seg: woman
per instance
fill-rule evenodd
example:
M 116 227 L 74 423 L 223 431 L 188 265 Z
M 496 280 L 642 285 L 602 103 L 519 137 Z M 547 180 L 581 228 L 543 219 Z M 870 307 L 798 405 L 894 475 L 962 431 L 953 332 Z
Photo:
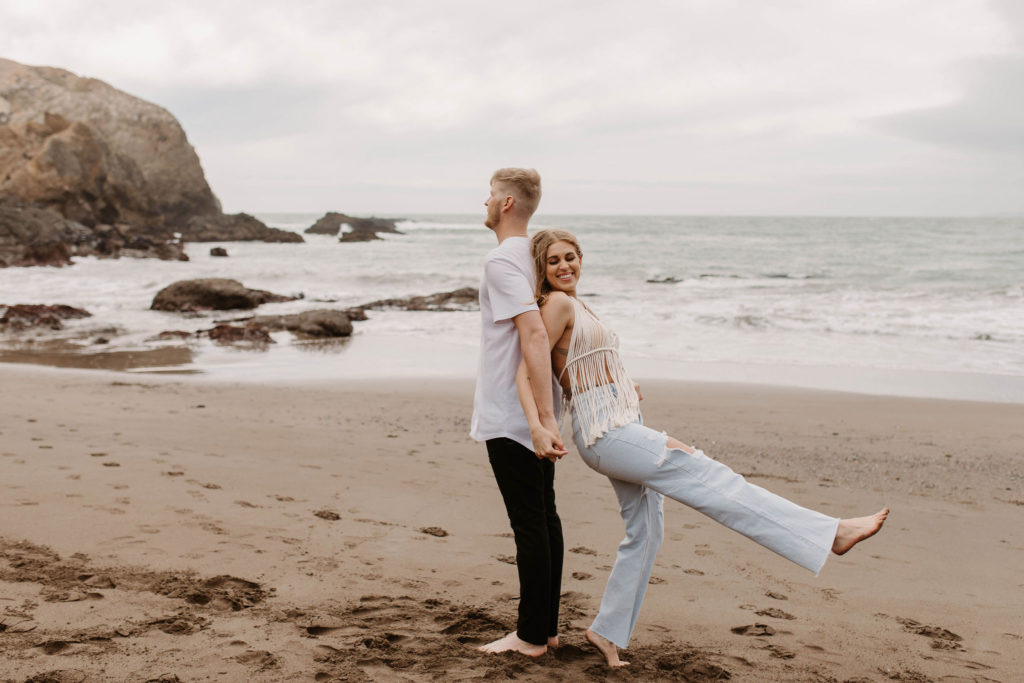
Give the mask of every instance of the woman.
M 872 516 L 841 520 L 808 510 L 746 481 L 742 476 L 678 440 L 642 425 L 639 412 L 640 388 L 633 384 L 619 360 L 617 337 L 576 296 L 583 255 L 575 236 L 563 230 L 541 230 L 530 239 L 537 275 L 536 296 L 552 347 L 552 366 L 572 415 L 573 438 L 586 465 L 609 477 L 619 501 L 626 529 L 597 615 L 586 636 L 603 653 L 609 666 L 624 666 L 615 647 L 627 647 L 663 536 L 662 496 L 668 496 L 693 508 L 817 574 L 830 552 L 840 555 L 879 530 L 890 511 L 886 508 Z M 520 366 L 517 380 L 521 403 L 537 440 L 544 438 L 524 365 Z

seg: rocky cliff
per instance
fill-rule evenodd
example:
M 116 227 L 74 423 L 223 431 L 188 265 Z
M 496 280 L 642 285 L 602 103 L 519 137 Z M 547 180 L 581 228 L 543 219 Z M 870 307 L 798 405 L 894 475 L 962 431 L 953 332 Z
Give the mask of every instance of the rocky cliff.
M 175 232 L 185 239 L 270 239 L 278 241 L 302 241 L 300 236 L 269 228 L 250 216 L 222 214 L 220 204 L 205 179 L 198 156 L 175 118 L 161 107 L 124 93 L 101 81 L 80 77 L 62 69 L 28 66 L 0 58 L 0 202 L 11 212 L 40 208 L 91 232 L 101 226 L 114 226 L 127 239 L 171 240 Z M 14 245 L 19 238 L 10 231 L 0 234 L 0 244 Z M 12 250 L 6 261 L 19 262 L 18 255 Z M 38 224 L 40 219 L 36 214 L 29 223 Z M 69 251 L 77 253 L 73 243 Z

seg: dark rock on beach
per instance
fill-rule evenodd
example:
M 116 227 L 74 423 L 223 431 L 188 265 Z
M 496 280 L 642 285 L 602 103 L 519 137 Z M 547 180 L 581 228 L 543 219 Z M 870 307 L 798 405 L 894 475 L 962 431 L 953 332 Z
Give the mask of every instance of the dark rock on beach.
M 228 253 L 226 249 L 222 247 L 215 247 L 210 249 L 210 256 L 215 257 L 228 257 Z
M 466 287 L 448 292 L 435 293 L 430 295 L 380 300 L 364 304 L 359 308 L 368 309 L 384 309 L 393 308 L 415 311 L 459 311 L 474 310 L 478 305 L 479 293 L 476 288 Z
M 84 225 L 64 218 L 57 213 L 40 208 L 4 202 L 0 204 L 0 267 L 41 265 L 52 266 L 70 265 L 73 245 L 89 238 L 91 231 Z
M 147 342 L 158 341 L 177 341 L 190 339 L 196 336 L 196 333 L 180 330 L 166 330 L 146 339 Z
M 209 339 L 221 344 L 228 344 L 243 343 L 257 345 L 261 345 L 275 343 L 268 332 L 262 328 L 250 325 L 241 327 L 222 324 L 215 327 L 208 332 Z
M 92 316 L 88 311 L 66 305 L 49 305 L 19 304 L 7 306 L 0 304 L 0 331 L 20 331 L 25 329 L 42 327 L 57 330 L 63 329 L 63 320 L 86 318 Z
M 251 309 L 266 303 L 293 301 L 298 298 L 273 293 L 263 290 L 250 289 L 235 280 L 223 278 L 207 278 L 203 279 L 177 281 L 159 291 L 153 299 L 151 310 L 186 312 L 211 310 Z
M 123 224 L 115 225 L 99 224 L 92 227 L 64 218 L 56 211 L 18 202 L 0 201 L 0 267 L 41 265 L 56 266 L 71 265 L 71 256 L 96 256 L 102 258 L 127 256 L 160 258 L 166 260 L 188 260 L 179 241 L 149 237 L 137 228 Z
M 72 255 L 131 256 L 183 259 L 179 236 L 187 241 L 242 239 L 303 242 L 300 235 L 270 228 L 246 214 L 225 215 L 206 181 L 198 157 L 175 118 L 161 107 L 124 93 L 101 81 L 77 76 L 63 69 L 28 66 L 0 58 L 0 203 L 5 207 L 0 222 L 0 265 L 68 265 Z
M 317 309 L 296 314 L 275 316 L 257 316 L 249 321 L 249 325 L 272 330 L 288 330 L 300 336 L 315 338 L 334 337 L 346 337 L 351 335 L 353 330 L 352 319 L 365 319 L 365 315 L 361 310 L 353 311 L 354 315 L 350 315 L 350 311 L 325 309 Z M 357 317 L 361 314 L 362 318 Z

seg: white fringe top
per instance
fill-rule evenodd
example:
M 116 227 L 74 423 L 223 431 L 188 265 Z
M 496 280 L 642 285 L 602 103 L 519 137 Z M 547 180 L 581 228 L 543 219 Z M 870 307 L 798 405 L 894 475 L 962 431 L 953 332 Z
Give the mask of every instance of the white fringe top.
M 570 297 L 574 307 L 574 323 L 565 366 L 559 376 L 558 381 L 569 372 L 570 391 L 563 393 L 563 416 L 566 406 L 570 407 L 579 424 L 586 446 L 590 446 L 609 431 L 635 421 L 639 413 L 639 400 L 636 390 L 619 357 L 619 339 L 613 331 L 605 327 L 589 309 L 575 297 Z M 587 391 L 587 399 L 583 401 L 572 400 Z

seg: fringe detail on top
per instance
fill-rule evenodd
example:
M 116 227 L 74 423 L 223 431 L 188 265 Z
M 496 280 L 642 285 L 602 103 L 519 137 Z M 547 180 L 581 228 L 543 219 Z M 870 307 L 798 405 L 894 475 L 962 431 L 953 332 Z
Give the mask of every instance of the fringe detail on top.
M 609 431 L 636 421 L 639 413 L 639 399 L 632 381 L 621 362 L 618 351 L 619 343 L 617 335 L 603 325 L 589 309 L 576 298 L 571 297 L 574 307 L 574 323 L 565 366 L 559 376 L 559 382 L 568 371 L 571 391 L 563 392 L 562 415 L 571 407 L 581 429 L 586 446 L 590 446 Z M 584 401 L 577 402 L 572 399 L 584 393 L 588 394 Z

